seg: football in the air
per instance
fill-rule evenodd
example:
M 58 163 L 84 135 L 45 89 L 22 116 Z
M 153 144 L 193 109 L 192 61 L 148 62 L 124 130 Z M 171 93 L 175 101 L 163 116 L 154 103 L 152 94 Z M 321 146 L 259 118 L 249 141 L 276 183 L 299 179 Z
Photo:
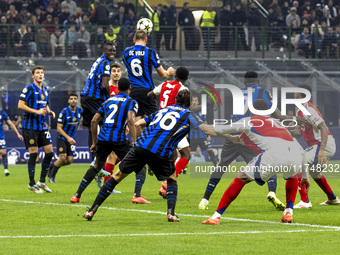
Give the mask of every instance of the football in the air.
M 137 23 L 137 30 L 143 30 L 149 34 L 152 32 L 153 25 L 152 21 L 147 18 L 144 18 L 140 19 Z

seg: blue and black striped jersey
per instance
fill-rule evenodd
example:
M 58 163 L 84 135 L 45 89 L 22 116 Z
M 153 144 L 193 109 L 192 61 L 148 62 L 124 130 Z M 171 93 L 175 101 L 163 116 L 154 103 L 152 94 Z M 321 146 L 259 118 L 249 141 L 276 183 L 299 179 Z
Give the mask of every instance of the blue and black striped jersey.
M 128 76 L 132 87 L 139 88 L 146 88 L 152 90 L 154 89 L 154 85 L 153 81 L 152 74 L 153 67 L 157 68 L 161 66 L 160 60 L 158 55 L 154 49 L 150 49 L 149 47 L 140 45 L 135 46 L 127 47 L 124 52 L 123 56 L 123 60 L 127 70 L 128 70 Z
M 9 119 L 9 118 L 6 112 L 5 112 L 1 110 L 0 111 L 0 140 L 1 140 L 5 139 L 3 127 L 4 122 L 8 121 Z
M 144 119 L 148 125 L 136 142 L 135 145 L 150 151 L 159 156 L 167 158 L 170 158 L 172 154 L 174 149 L 176 149 L 179 142 L 188 134 L 190 129 L 190 125 L 192 125 L 191 128 L 195 128 L 204 123 L 200 120 L 195 118 L 194 117 L 189 110 L 176 105 L 172 105 L 174 106 L 169 106 L 158 111 L 145 118 Z
M 252 97 L 253 102 L 258 99 L 265 99 L 268 104 L 268 109 L 271 108 L 272 104 L 272 98 L 270 92 L 266 89 L 264 89 L 255 85 L 249 85 L 242 89 L 242 90 L 244 97 L 244 103 L 245 107 L 248 107 L 248 102 L 247 104 L 248 98 L 248 93 L 247 91 L 249 87 L 253 88 L 253 99 Z M 234 123 L 235 122 L 245 117 L 250 117 L 253 115 L 252 114 L 248 108 L 246 112 L 246 113 L 242 115 L 235 115 L 233 119 Z
M 69 106 L 65 108 L 59 113 L 58 123 L 63 125 L 63 131 L 72 138 L 74 139 L 75 137 L 78 124 L 82 116 L 83 112 L 82 108 L 76 107 L 76 112 L 71 111 L 70 107 Z M 66 141 L 67 139 L 59 133 L 58 134 L 58 139 L 64 140 Z
M 49 93 L 49 89 L 44 86 L 40 89 L 36 84 L 32 83 L 32 84 L 26 86 L 23 90 L 20 96 L 20 100 L 25 101 L 27 106 L 36 110 L 46 107 L 48 103 Z M 25 112 L 23 118 L 22 125 L 22 129 L 27 129 L 40 131 L 47 130 L 47 127 L 43 115 L 39 115 Z
M 91 69 L 87 79 L 86 84 L 81 93 L 81 95 L 99 99 L 103 99 L 106 100 L 109 96 L 104 90 L 103 86 L 102 85 L 102 77 L 111 75 L 111 71 L 110 62 L 103 53 L 96 61 L 93 65 Z
M 191 128 L 189 134 L 189 139 L 197 139 L 204 138 L 204 139 L 206 138 L 206 134 L 202 131 L 196 128 Z M 206 115 L 202 115 L 202 113 L 200 112 L 194 114 L 197 115 L 201 120 L 205 122 L 206 120 Z
M 120 93 L 119 94 L 111 97 L 103 103 L 98 112 L 103 118 L 103 123 L 101 127 L 100 131 L 97 137 L 99 141 L 105 141 L 122 142 L 127 140 L 126 134 L 125 134 L 127 122 L 128 114 L 129 111 L 133 111 L 136 115 L 138 111 L 138 103 L 126 94 Z

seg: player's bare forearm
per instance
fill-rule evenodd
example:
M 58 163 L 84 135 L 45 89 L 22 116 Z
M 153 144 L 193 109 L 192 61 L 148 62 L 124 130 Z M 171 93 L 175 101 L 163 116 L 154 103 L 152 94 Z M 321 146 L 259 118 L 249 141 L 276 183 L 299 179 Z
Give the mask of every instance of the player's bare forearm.
M 18 105 L 18 109 L 21 110 L 25 111 L 26 112 L 34 114 L 38 114 L 38 110 L 36 110 L 27 106 L 26 102 L 22 100 L 19 100 Z
M 327 126 L 326 125 L 324 121 L 318 125 L 318 127 L 321 131 L 321 137 L 320 152 L 321 150 L 323 151 L 325 150 L 328 139 L 328 131 L 329 131 Z
M 288 130 L 291 134 L 292 136 L 296 138 L 300 138 L 302 136 L 301 127 L 300 125 L 296 125 L 294 130 Z
M 46 108 L 46 113 L 51 116 L 52 116 L 53 120 L 55 118 L 55 114 L 49 107 L 49 105 L 47 105 Z
M 142 119 L 138 120 L 135 124 L 135 127 L 142 127 L 142 128 L 146 126 L 146 123 L 144 119 Z
M 287 120 L 296 120 L 296 121 L 299 125 L 303 124 L 305 125 L 309 125 L 308 121 L 303 117 L 299 116 L 292 116 L 286 115 L 282 115 L 279 109 L 277 109 L 272 113 L 272 117 L 279 119 L 280 121 Z
M 62 136 L 66 138 L 66 140 L 69 140 L 70 136 L 67 135 L 63 129 L 63 124 L 59 123 L 57 125 L 57 132 L 62 135 Z
M 128 126 L 131 136 L 133 143 L 137 142 L 136 141 L 136 137 L 137 139 L 136 135 L 135 122 L 135 113 L 131 111 L 129 111 L 128 114 Z
M 102 86 L 104 90 L 105 93 L 109 96 L 110 96 L 110 86 L 109 84 L 110 76 L 104 76 L 102 79 Z
M 12 120 L 8 120 L 7 123 L 10 127 L 13 131 L 14 129 L 14 131 L 19 138 L 21 137 L 21 135 L 18 131 L 16 127 L 11 121 Z
M 103 118 L 100 114 L 96 113 L 91 121 L 91 128 L 92 140 L 92 144 L 95 145 L 97 144 L 97 137 L 98 129 L 98 125 L 103 119 Z

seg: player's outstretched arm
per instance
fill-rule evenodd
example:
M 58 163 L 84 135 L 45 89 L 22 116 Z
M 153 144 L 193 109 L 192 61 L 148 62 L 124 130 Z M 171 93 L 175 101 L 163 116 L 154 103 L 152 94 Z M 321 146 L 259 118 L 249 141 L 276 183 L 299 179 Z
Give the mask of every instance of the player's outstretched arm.
M 102 79 L 102 86 L 104 90 L 105 93 L 109 96 L 110 96 L 110 86 L 109 84 L 110 76 L 103 76 Z
M 63 129 L 63 125 L 62 123 L 58 123 L 57 126 L 57 130 L 59 134 L 60 134 L 67 139 L 67 140 L 71 145 L 75 145 L 76 143 L 76 142 L 73 138 L 66 134 L 64 130 Z
M 301 127 L 300 125 L 296 125 L 294 130 L 289 130 L 288 128 L 288 130 L 291 134 L 292 136 L 296 138 L 300 138 L 302 135 Z
M 133 143 L 137 142 L 136 141 L 137 136 L 136 138 L 135 120 L 135 112 L 133 111 L 129 111 L 128 113 L 128 117 L 127 122 L 128 120 L 128 126 L 132 139 Z
M 146 126 L 146 121 L 143 119 L 138 120 L 135 124 L 135 127 L 142 127 L 142 128 Z
M 47 112 L 46 113 L 46 108 L 42 108 L 38 110 L 36 110 L 27 106 L 26 102 L 22 100 L 19 100 L 18 105 L 18 109 L 21 110 L 25 111 L 26 112 L 34 114 L 41 115 L 45 116 Z
M 279 119 L 280 121 L 287 120 L 296 120 L 299 125 L 303 124 L 306 125 L 310 125 L 308 121 L 303 117 L 299 116 L 292 116 L 286 115 L 282 115 L 279 109 L 276 109 L 272 115 L 272 117 Z
M 321 131 L 321 139 L 320 150 L 318 156 L 318 163 L 321 164 L 321 165 L 326 163 L 327 162 L 327 158 L 325 154 L 325 150 L 328 139 L 328 131 L 329 131 L 327 126 L 323 120 L 318 126 L 318 127 Z
M 103 117 L 98 113 L 96 113 L 91 121 L 91 128 L 92 140 L 92 144 L 90 148 L 91 153 L 95 153 L 95 148 L 97 143 L 98 125 L 103 119 Z
M 17 129 L 11 120 L 9 120 L 8 118 L 7 123 L 11 128 L 13 130 L 14 130 L 18 138 L 22 141 L 24 140 L 20 133 L 19 133 Z
M 175 74 L 175 70 L 171 67 L 170 66 L 167 70 L 163 70 L 165 69 L 161 66 L 156 69 L 156 70 L 158 74 L 161 78 L 168 78 L 168 77 L 173 75 Z
M 156 94 L 152 91 L 151 91 L 146 95 L 151 98 L 157 97 L 156 96 Z

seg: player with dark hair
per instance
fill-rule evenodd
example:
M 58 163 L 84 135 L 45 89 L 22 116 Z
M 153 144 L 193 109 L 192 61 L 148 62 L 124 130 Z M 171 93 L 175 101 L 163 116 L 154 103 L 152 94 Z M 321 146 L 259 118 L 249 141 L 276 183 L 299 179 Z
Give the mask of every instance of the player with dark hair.
M 105 101 L 93 118 L 91 122 L 92 140 L 91 152 L 96 153 L 96 159 L 94 165 L 89 168 L 83 178 L 76 193 L 71 199 L 71 203 L 79 203 L 81 195 L 105 164 L 108 156 L 113 150 L 119 159 L 123 159 L 132 146 L 125 133 L 126 125 L 128 125 L 133 142 L 136 142 L 135 121 L 135 115 L 138 110 L 138 103 L 129 96 L 131 90 L 130 81 L 126 78 L 121 78 L 118 83 L 119 94 L 112 97 Z M 103 122 L 98 137 L 97 135 L 97 127 L 100 122 Z M 141 194 L 136 194 L 141 199 L 145 199 L 139 195 Z M 105 182 L 103 187 L 107 187 L 107 182 Z
M 309 124 L 310 125 L 296 125 L 294 131 L 290 131 L 293 136 L 298 138 L 303 136 L 308 146 L 305 150 L 306 160 L 309 165 L 309 173 L 314 180 L 327 196 L 328 199 L 319 205 L 340 205 L 340 200 L 333 192 L 325 176 L 321 173 L 326 163 L 335 153 L 336 149 L 336 145 L 334 137 L 330 132 L 319 110 L 309 101 L 303 105 L 312 115 L 304 115 L 300 109 L 297 113 L 297 116 L 305 117 Z M 312 204 L 304 188 L 299 189 L 301 200 L 294 208 L 311 208 Z M 306 89 L 312 94 L 312 88 L 308 85 L 304 84 L 298 87 Z M 304 98 L 300 93 L 295 93 L 293 98 Z M 299 183 L 301 180 L 302 176 L 299 176 Z
M 49 94 L 49 89 L 43 85 L 44 77 L 44 70 L 42 66 L 35 66 L 32 70 L 33 83 L 25 87 L 22 92 L 18 104 L 18 109 L 25 112 L 22 123 L 22 130 L 25 143 L 30 155 L 28 162 L 29 183 L 28 188 L 36 193 L 52 192 L 48 187 L 45 182 L 47 170 L 54 155 L 52 145 L 51 136 L 47 128 L 44 118 L 46 114 L 47 114 L 55 118 L 55 113 L 51 111 L 48 104 Z M 36 159 L 38 155 L 38 148 L 41 146 L 45 154 L 42 164 L 41 174 L 39 182 L 36 184 L 34 179 L 35 171 Z
M 176 98 L 176 105 L 169 106 L 158 111 L 136 122 L 136 126 L 147 126 L 132 148 L 120 164 L 118 169 L 115 173 L 105 184 L 100 191 L 90 209 L 86 212 L 84 216 L 87 220 L 91 220 L 100 206 L 110 194 L 117 184 L 121 182 L 124 178 L 134 171 L 137 172 L 147 164 L 152 168 L 158 180 L 162 180 L 166 179 L 168 183 L 167 188 L 167 201 L 168 209 L 167 216 L 169 222 L 178 222 L 179 220 L 175 214 L 175 209 L 177 197 L 177 185 L 175 169 L 173 157 L 173 152 L 176 148 L 179 142 L 189 131 L 190 125 L 199 126 L 203 129 L 205 125 L 198 120 L 192 118 L 191 112 L 187 109 L 190 105 L 190 93 L 187 89 L 179 92 Z
M 18 138 L 22 141 L 24 140 L 23 138 L 18 131 L 14 124 L 9 118 L 6 112 L 1 110 L 0 111 L 0 160 L 2 160 L 4 167 L 4 172 L 5 176 L 9 176 L 10 174 L 9 170 L 8 169 L 7 148 L 5 138 L 3 126 L 4 126 L 4 122 L 6 122 L 16 134 Z
M 77 127 L 78 129 L 80 119 L 82 118 L 83 110 L 77 107 L 78 101 L 78 95 L 74 93 L 70 93 L 68 98 L 68 102 L 69 106 L 65 108 L 60 112 L 58 120 L 57 129 L 58 133 L 57 140 L 57 154 L 59 158 L 54 163 L 50 168 L 49 173 L 49 183 L 56 183 L 55 177 L 60 167 L 69 165 L 73 163 L 76 143 L 75 138 Z
M 284 179 L 286 179 L 286 199 L 287 207 L 285 209 L 280 223 L 293 223 L 293 206 L 297 192 L 298 184 L 297 174 L 302 171 L 303 177 L 301 184 L 305 184 L 306 192 L 308 192 L 310 184 L 308 177 L 308 171 L 304 164 L 306 163 L 304 152 L 300 145 L 289 133 L 279 120 L 273 118 L 253 114 L 251 117 L 246 117 L 230 125 L 218 125 L 212 128 L 206 133 L 214 136 L 237 132 L 245 132 L 247 136 L 255 144 L 262 149 L 262 153 L 258 155 L 248 162 L 247 166 L 239 172 L 234 180 L 226 190 L 221 199 L 217 209 L 212 217 L 202 222 L 204 224 L 218 225 L 220 217 L 228 207 L 237 197 L 246 183 L 253 181 L 262 186 L 269 177 L 281 167 Z M 263 99 L 258 99 L 253 102 L 254 108 L 258 110 L 268 110 L 268 103 Z
M 136 118 L 136 122 L 143 117 L 157 111 L 157 100 L 154 98 L 150 98 L 146 95 L 154 89 L 154 85 L 152 75 L 153 66 L 161 78 L 167 78 L 174 74 L 174 69 L 171 67 L 166 70 L 162 67 L 159 57 L 156 51 L 146 46 L 148 37 L 145 31 L 141 30 L 136 30 L 133 41 L 135 45 L 125 48 L 123 55 L 123 60 L 128 72 L 128 76 L 131 82 L 132 89 L 131 93 L 131 97 L 137 101 L 139 108 Z M 141 129 L 137 126 L 137 137 L 141 133 Z
M 113 61 L 116 53 L 116 47 L 112 41 L 105 41 L 103 48 L 103 53 L 95 62 L 92 66 L 87 79 L 86 84 L 81 93 L 81 105 L 83 109 L 83 125 L 89 129 L 89 134 L 88 138 L 89 148 L 91 145 L 91 140 L 92 140 L 90 124 L 93 117 L 101 106 L 104 101 L 110 96 L 110 89 L 109 82 L 110 78 L 111 70 L 110 62 Z
M 247 163 L 261 152 L 247 137 L 243 132 L 240 137 L 245 145 L 238 143 L 237 145 L 230 140 L 226 140 L 222 149 L 221 158 L 219 165 L 222 169 L 226 168 L 240 155 Z M 249 70 L 245 73 L 244 80 L 245 88 L 242 89 L 244 96 L 247 97 L 247 92 L 248 88 L 252 88 L 253 92 L 253 102 L 258 99 L 264 99 L 267 103 L 270 109 L 272 104 L 271 102 L 272 98 L 270 92 L 266 89 L 259 87 L 259 80 L 257 72 Z M 225 172 L 221 170 L 215 169 L 211 175 L 204 196 L 199 205 L 199 209 L 208 209 L 209 200 L 217 185 Z M 284 210 L 285 206 L 276 196 L 277 181 L 275 175 L 267 180 L 269 192 L 267 198 L 276 208 L 278 210 Z M 280 115 L 282 114 L 277 108 L 272 115 L 273 117 L 281 120 L 286 119 L 292 119 L 292 116 Z M 251 117 L 252 114 L 249 109 L 244 115 L 235 115 L 232 121 L 235 122 L 246 117 Z M 303 118 L 297 118 L 298 122 L 302 122 Z

